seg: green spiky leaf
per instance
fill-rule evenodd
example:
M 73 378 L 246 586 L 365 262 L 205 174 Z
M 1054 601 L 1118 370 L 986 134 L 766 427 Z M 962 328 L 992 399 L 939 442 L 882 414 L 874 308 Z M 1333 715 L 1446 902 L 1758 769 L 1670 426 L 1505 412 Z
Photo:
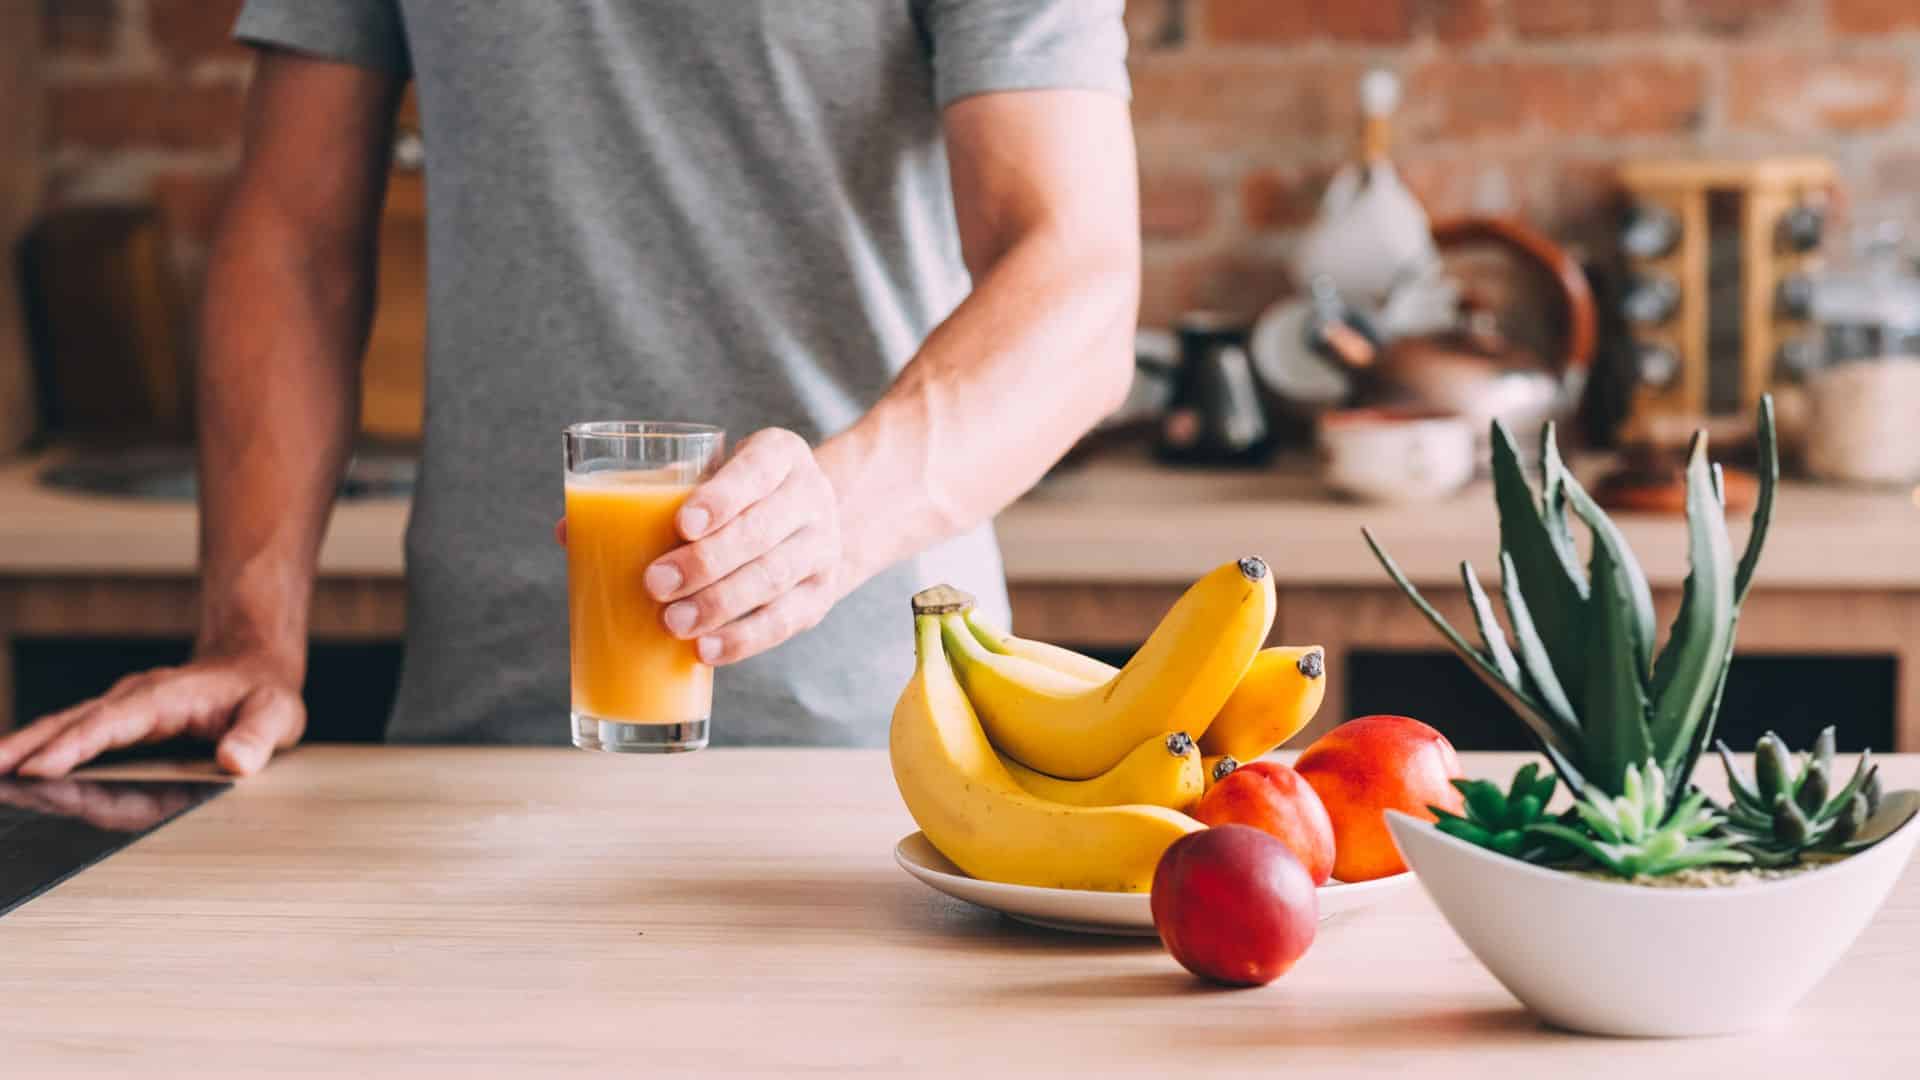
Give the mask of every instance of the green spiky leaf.
M 1488 657 L 1504 681 L 1515 686 L 1522 686 L 1522 672 L 1504 633 L 1496 620 L 1487 596 L 1479 582 L 1470 562 L 1462 561 L 1460 571 L 1476 626 Z
M 1735 573 L 1735 605 L 1743 603 L 1759 561 L 1770 525 L 1779 473 L 1774 404 L 1771 395 L 1764 395 L 1760 401 L 1756 429 L 1759 455 L 1758 468 L 1758 494 L 1747 543 Z
M 1381 546 L 1369 530 L 1362 528 L 1363 536 L 1376 558 L 1392 580 L 1476 675 L 1506 703 L 1532 732 L 1558 773 L 1577 791 L 1583 786 L 1583 773 L 1576 763 L 1580 760 L 1577 747 L 1564 741 L 1539 704 L 1521 687 L 1506 682 L 1491 661 L 1462 636 L 1424 597 Z
M 1507 552 L 1501 552 L 1501 589 L 1517 652 L 1528 678 L 1528 682 L 1544 709 L 1546 717 L 1557 725 L 1567 743 L 1576 743 L 1579 737 L 1579 723 L 1577 715 L 1557 674 L 1518 585 L 1516 567 Z
M 1596 533 L 1592 567 L 1592 593 L 1589 599 L 1587 621 L 1592 630 L 1587 657 L 1586 694 L 1582 733 L 1588 777 L 1608 791 L 1620 790 L 1630 769 L 1653 756 L 1647 716 L 1648 704 L 1642 680 L 1640 628 L 1631 604 L 1631 576 L 1616 562 L 1613 545 L 1600 542 Z
M 1687 468 L 1687 512 L 1690 570 L 1684 585 L 1682 602 L 1665 646 L 1653 668 L 1650 692 L 1652 712 L 1649 734 L 1658 759 L 1672 784 L 1686 784 L 1695 763 L 1690 755 L 1697 727 L 1705 722 L 1718 688 L 1718 676 L 1733 642 L 1734 564 L 1722 506 L 1712 490 L 1704 433 L 1695 437 Z
M 1514 561 L 1520 590 L 1533 614 L 1537 631 L 1570 699 L 1579 700 L 1586 632 L 1581 615 L 1589 587 L 1569 542 L 1563 548 L 1539 507 L 1524 475 L 1513 439 L 1503 424 L 1496 420 L 1493 424 L 1491 463 L 1500 527 L 1501 549 Z M 1554 499 L 1557 504 L 1570 476 L 1557 469 L 1554 475 Z M 1565 527 L 1564 512 L 1560 512 L 1561 529 Z
M 1605 588 L 1598 572 L 1590 571 L 1592 593 L 1608 592 L 1610 606 L 1622 608 L 1632 633 L 1637 659 L 1637 672 L 1643 682 L 1649 675 L 1655 627 L 1650 587 L 1624 536 L 1574 477 L 1568 476 L 1565 481 L 1570 508 L 1588 527 L 1592 535 L 1595 559 L 1604 551 L 1609 564 L 1611 589 Z M 1588 631 L 1590 637 L 1602 632 L 1596 629 Z

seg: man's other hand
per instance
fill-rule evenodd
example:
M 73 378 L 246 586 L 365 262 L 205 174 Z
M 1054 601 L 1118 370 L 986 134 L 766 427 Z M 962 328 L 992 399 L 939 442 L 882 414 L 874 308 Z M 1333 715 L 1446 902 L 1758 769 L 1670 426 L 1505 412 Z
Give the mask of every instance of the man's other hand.
M 179 667 L 158 669 L 126 677 L 100 697 L 43 718 L 0 739 L 0 775 L 16 772 L 23 776 L 59 777 L 108 750 L 185 736 L 217 742 L 216 757 L 222 769 L 244 776 L 260 770 L 277 750 L 293 746 L 304 732 L 306 717 L 297 679 L 264 657 L 243 653 L 202 658 Z

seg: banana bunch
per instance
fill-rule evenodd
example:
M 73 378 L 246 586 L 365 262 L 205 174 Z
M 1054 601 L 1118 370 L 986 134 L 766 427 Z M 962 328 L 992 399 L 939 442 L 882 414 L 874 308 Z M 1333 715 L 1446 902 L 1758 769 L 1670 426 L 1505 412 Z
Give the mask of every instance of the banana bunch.
M 894 776 L 910 812 L 934 846 L 972 877 L 1019 884 L 1101 891 L 1147 891 L 1160 855 L 1175 838 L 1203 827 L 1185 814 L 1215 778 L 1275 747 L 1310 721 L 1325 688 L 1321 649 L 1260 649 L 1275 616 L 1272 577 L 1263 561 L 1249 557 L 1217 568 L 1188 590 L 1123 669 L 1044 643 L 1015 637 L 979 618 L 966 594 L 942 585 L 914 597 L 916 669 L 894 712 L 889 744 Z

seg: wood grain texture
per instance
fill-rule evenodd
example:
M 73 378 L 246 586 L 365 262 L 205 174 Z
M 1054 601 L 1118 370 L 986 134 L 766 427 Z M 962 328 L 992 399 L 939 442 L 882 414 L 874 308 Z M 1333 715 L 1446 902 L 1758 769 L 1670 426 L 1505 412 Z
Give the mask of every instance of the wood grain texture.
M 1314 948 L 1291 974 L 1269 988 L 1226 993 L 1199 986 L 1154 945 L 1035 931 L 928 891 L 891 865 L 890 846 L 911 828 L 879 751 L 711 751 L 675 758 L 616 758 L 569 751 L 309 748 L 0 922 L 0 1043 L 9 1076 L 82 1072 L 251 1077 L 272 1073 L 545 1076 L 563 1069 L 650 1076 L 751 1074 L 1481 1076 L 1890 1075 L 1920 1054 L 1907 998 L 1920 945 L 1920 876 L 1912 872 L 1845 962 L 1780 1028 L 1743 1039 L 1639 1042 L 1575 1038 L 1533 1021 L 1472 958 L 1418 890 L 1325 925 Z M 1470 772 L 1506 776 L 1514 757 L 1468 755 Z M 1898 784 L 1920 783 L 1920 758 L 1887 763 Z

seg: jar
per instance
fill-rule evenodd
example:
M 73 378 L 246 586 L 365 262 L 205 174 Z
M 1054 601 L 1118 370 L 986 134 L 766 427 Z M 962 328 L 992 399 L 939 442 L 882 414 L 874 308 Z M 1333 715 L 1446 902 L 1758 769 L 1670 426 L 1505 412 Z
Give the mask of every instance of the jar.
M 1819 327 L 1818 349 L 1805 380 L 1808 411 L 1804 450 L 1808 471 L 1818 478 L 1849 483 L 1904 485 L 1920 480 L 1920 279 L 1903 257 L 1903 235 L 1898 223 L 1882 223 L 1858 236 L 1854 268 L 1821 276 L 1813 288 L 1813 316 Z

